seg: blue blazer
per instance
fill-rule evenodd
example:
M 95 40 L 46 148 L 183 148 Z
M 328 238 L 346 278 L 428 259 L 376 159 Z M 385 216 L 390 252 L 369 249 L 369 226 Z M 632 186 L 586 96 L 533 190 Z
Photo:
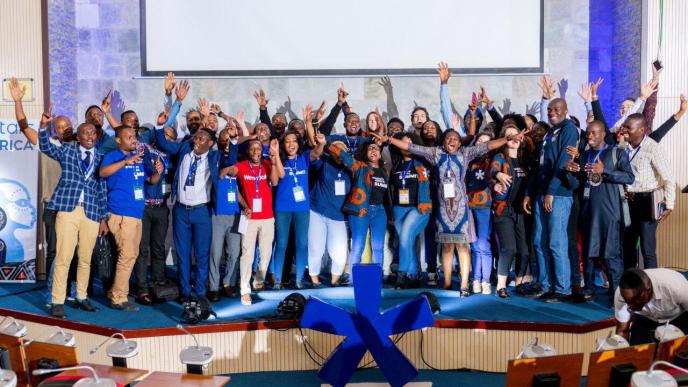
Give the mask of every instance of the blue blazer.
M 237 157 L 237 147 L 231 144 L 229 156 L 215 150 L 210 150 L 208 154 L 208 160 L 211 176 L 210 180 L 211 188 L 211 193 L 210 197 L 212 203 L 215 195 L 215 183 L 219 178 L 219 173 L 220 169 L 235 164 Z M 193 151 L 193 143 L 191 138 L 178 143 L 173 141 L 166 140 L 163 128 L 156 128 L 155 133 L 156 146 L 170 155 L 176 155 L 178 163 L 181 164 L 185 156 Z M 184 178 L 179 176 L 182 172 L 178 164 L 173 180 L 171 196 L 173 200 L 176 200 L 176 196 L 180 179 Z
M 94 148 L 94 170 L 89 178 L 85 179 L 81 163 L 79 145 L 75 143 L 64 143 L 60 146 L 50 143 L 47 130 L 40 130 L 39 135 L 39 148 L 43 153 L 59 162 L 61 169 L 61 177 L 49 203 L 48 208 L 69 213 L 74 210 L 78 203 L 81 192 L 84 191 L 84 208 L 86 216 L 91 220 L 98 222 L 107 218 L 107 200 L 105 182 L 99 179 L 98 172 L 102 157 Z

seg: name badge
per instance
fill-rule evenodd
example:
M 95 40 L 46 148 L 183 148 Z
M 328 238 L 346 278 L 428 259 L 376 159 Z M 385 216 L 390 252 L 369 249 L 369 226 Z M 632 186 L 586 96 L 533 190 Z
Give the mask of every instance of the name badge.
M 590 197 L 590 187 L 588 186 L 587 185 L 584 189 L 584 198 L 586 198 L 586 199 Z
M 262 199 L 260 198 L 254 198 L 252 202 L 252 212 L 254 213 L 258 213 L 262 212 Z
M 140 185 L 136 185 L 135 187 L 134 185 L 134 196 L 135 200 L 143 200 L 144 198 L 144 194 L 143 189 Z
M 305 194 L 301 186 L 296 186 L 294 187 L 293 188 L 293 193 L 295 202 L 301 202 L 305 201 Z
M 399 204 L 404 204 L 402 205 L 408 204 L 410 203 L 410 199 L 409 190 L 407 189 L 399 189 Z
M 167 194 L 171 192 L 171 185 L 169 184 L 163 184 L 161 188 L 162 190 L 162 194 Z
M 236 203 L 236 191 L 232 189 L 228 189 L 227 196 L 227 201 L 230 203 Z
M 335 183 L 335 195 L 338 196 L 342 196 L 346 194 L 345 181 L 343 180 L 336 180 Z
M 449 199 L 454 198 L 456 197 L 456 193 L 454 184 L 451 182 L 449 183 L 443 183 L 443 194 L 444 198 Z

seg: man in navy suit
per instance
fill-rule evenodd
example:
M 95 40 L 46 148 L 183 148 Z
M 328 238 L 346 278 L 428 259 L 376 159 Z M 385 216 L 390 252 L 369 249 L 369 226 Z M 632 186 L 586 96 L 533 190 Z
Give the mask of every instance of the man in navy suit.
M 61 177 L 49 203 L 48 208 L 58 211 L 56 219 L 57 252 L 53 277 L 52 302 L 51 312 L 54 317 L 65 318 L 64 304 L 68 271 L 76 247 L 78 246 L 77 292 L 76 303 L 77 308 L 92 312 L 99 310 L 87 301 L 87 288 L 89 280 L 91 256 L 98 236 L 108 233 L 106 221 L 107 215 L 106 192 L 104 184 L 98 177 L 98 167 L 103 157 L 95 151 L 96 137 L 96 129 L 92 124 L 84 123 L 77 128 L 77 143 L 64 143 L 60 146 L 50 142 L 48 130 L 42 129 L 39 135 L 39 147 L 42 152 L 59 162 L 61 167 Z
M 197 269 L 194 285 L 195 295 L 200 298 L 205 297 L 209 266 L 209 252 L 212 236 L 211 202 L 213 197 L 214 183 L 218 178 L 220 168 L 232 165 L 231 159 L 236 160 L 236 147 L 230 147 L 231 156 L 212 149 L 216 141 L 214 132 L 206 127 L 200 128 L 191 138 L 180 143 L 167 140 L 161 126 L 167 119 L 167 113 L 160 113 L 155 134 L 157 146 L 166 153 L 178 156 L 178 163 L 172 186 L 172 198 L 176 200 L 173 210 L 173 237 L 178 260 L 181 293 L 180 302 L 188 300 L 192 293 L 190 278 L 192 245 Z

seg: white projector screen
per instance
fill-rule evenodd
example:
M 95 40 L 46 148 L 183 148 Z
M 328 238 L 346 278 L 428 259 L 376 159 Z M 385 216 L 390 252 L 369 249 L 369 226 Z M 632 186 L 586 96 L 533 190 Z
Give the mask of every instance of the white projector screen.
M 141 0 L 141 54 L 143 75 L 163 75 L 169 70 L 181 75 L 278 76 L 417 74 L 435 74 L 434 65 L 440 61 L 447 61 L 451 68 L 462 73 L 508 73 L 541 72 L 543 68 L 543 0 L 350 0 L 343 2 L 322 0 Z

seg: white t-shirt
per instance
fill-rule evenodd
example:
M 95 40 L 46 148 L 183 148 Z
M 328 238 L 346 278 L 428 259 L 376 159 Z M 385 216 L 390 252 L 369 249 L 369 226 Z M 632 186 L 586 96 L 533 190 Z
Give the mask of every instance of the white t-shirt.
M 652 283 L 653 295 L 647 304 L 643 307 L 641 311 L 635 313 L 661 323 L 673 320 L 688 310 L 688 280 L 680 273 L 676 271 L 668 269 L 659 268 L 657 269 L 648 269 L 644 270 Z M 632 312 L 629 311 L 626 303 L 620 293 L 620 289 L 618 287 L 614 295 L 615 313 L 615 319 L 621 323 L 626 323 L 630 321 Z

